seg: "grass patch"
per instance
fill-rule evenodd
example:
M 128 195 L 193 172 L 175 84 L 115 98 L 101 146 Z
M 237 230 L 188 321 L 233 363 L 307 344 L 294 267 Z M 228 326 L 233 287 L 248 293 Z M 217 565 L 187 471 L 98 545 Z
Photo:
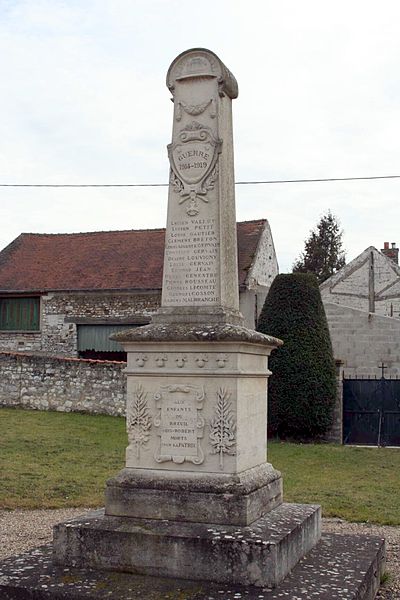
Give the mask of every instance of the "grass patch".
M 0 508 L 12 509 L 53 508 L 103 505 L 105 481 L 123 467 L 127 438 L 125 430 L 125 419 L 100 415 L 31 411 L 19 409 L 0 408 Z M 269 442 L 268 460 L 283 473 L 284 481 L 284 499 L 290 502 L 322 504 L 324 516 L 335 516 L 351 521 L 367 521 L 380 524 L 400 525 L 400 449 L 345 447 L 347 446 L 281 443 Z
M 125 419 L 100 415 L 86 415 L 75 413 L 63 413 L 0 408 L 0 508 L 12 509 L 53 508 L 88 506 L 100 506 L 104 504 L 105 480 L 124 466 L 124 453 L 127 442 L 125 427 Z
M 400 525 L 400 495 L 398 491 L 400 487 L 400 449 L 354 447 L 325 444 L 303 444 L 268 442 L 268 460 L 283 474 L 285 502 L 317 503 L 322 505 L 323 515 L 327 517 L 339 517 L 350 521 L 394 525 Z

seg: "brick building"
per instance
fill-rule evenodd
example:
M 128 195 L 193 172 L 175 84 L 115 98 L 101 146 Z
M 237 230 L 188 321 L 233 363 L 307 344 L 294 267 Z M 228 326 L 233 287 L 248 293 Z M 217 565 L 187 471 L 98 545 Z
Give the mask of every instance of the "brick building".
M 42 353 L 66 356 L 96 357 L 119 359 L 124 357 L 118 344 L 109 340 L 109 335 L 115 331 L 148 323 L 160 305 L 165 229 L 65 234 L 22 234 L 0 253 L 0 350 Z M 240 307 L 248 327 L 254 327 L 270 286 L 279 271 L 270 228 L 266 219 L 237 223 Z

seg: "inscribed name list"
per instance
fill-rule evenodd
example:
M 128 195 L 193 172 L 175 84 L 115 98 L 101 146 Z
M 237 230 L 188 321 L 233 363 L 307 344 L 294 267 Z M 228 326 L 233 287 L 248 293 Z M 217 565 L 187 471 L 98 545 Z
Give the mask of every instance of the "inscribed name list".
M 170 395 L 164 400 L 161 410 L 161 446 L 160 451 L 161 455 L 182 456 L 196 456 L 198 452 L 197 445 L 197 409 L 194 403 L 194 398 L 186 393 Z
M 184 218 L 171 220 L 167 229 L 165 251 L 165 269 L 163 291 L 163 305 L 176 306 L 199 306 L 219 304 L 219 240 L 217 229 L 217 223 L 215 217 L 205 218 Z

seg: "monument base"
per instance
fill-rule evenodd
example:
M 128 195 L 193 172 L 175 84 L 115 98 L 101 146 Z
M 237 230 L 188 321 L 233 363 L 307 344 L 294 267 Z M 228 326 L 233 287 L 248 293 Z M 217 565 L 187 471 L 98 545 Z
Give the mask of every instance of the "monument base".
M 107 516 L 131 517 L 135 518 L 221 524 L 236 526 L 248 526 L 268 512 L 278 507 L 282 502 L 282 475 L 267 462 L 238 474 L 216 473 L 173 472 L 169 471 L 125 468 L 118 475 L 107 482 L 105 512 Z
M 54 529 L 53 551 L 55 563 L 60 565 L 122 571 L 138 574 L 185 579 L 207 580 L 222 583 L 276 587 L 303 557 L 311 550 L 320 538 L 320 507 L 312 505 L 282 504 L 247 527 L 115 517 L 104 515 L 103 511 L 97 511 L 83 520 L 74 520 L 57 525 Z
M 219 584 L 189 580 L 145 576 L 113 571 L 103 571 L 85 568 L 58 566 L 51 561 L 51 546 L 42 547 L 19 556 L 5 559 L 0 563 L 0 597 L 4 600 L 86 600 L 151 600 L 163 598 L 174 600 L 208 600 L 212 598 L 222 600 L 237 598 L 273 600 L 291 599 L 306 600 L 341 600 L 345 599 L 372 600 L 376 595 L 385 566 L 385 545 L 382 539 L 374 537 L 334 534 L 325 534 L 317 545 L 294 569 L 279 587 L 274 589 L 228 584 Z
M 332 534 L 325 534 L 317 545 L 302 559 L 279 587 L 274 589 L 228 584 L 219 584 L 189 580 L 145 576 L 128 573 L 62 566 L 55 565 L 51 558 L 51 546 L 42 547 L 16 557 L 10 557 L 0 562 L 0 597 L 5 600 L 89 600 L 153 600 L 163 598 L 174 600 L 197 600 L 245 598 L 249 600 L 258 600 L 261 595 L 264 600 L 311 600 L 341 600 L 345 599 L 372 600 L 376 595 L 385 566 L 385 544 L 381 538 L 367 536 Z

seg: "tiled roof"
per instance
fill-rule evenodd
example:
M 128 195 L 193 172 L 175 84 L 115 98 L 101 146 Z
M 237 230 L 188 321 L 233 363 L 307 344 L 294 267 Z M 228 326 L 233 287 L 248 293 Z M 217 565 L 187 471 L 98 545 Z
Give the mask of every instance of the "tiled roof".
M 39 234 L 23 233 L 0 253 L 0 292 L 33 292 L 65 290 L 117 290 L 162 289 L 162 276 L 165 229 L 155 229 L 64 234 Z M 266 220 L 258 220 L 237 223 L 238 243 L 239 284 L 243 285 L 246 281 L 247 271 L 251 267 Z

